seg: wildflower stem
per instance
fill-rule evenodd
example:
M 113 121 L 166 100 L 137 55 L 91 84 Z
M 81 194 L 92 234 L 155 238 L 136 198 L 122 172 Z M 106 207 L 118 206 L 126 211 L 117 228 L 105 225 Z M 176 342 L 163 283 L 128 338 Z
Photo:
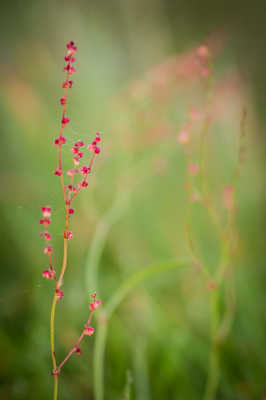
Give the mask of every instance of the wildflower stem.
M 68 353 L 64 359 L 59 365 L 57 368 L 57 374 L 59 374 L 63 366 L 77 349 L 82 340 L 86 333 L 86 330 L 84 329 L 81 334 L 77 341 L 75 343 L 71 350 Z M 91 324 L 90 323 L 94 312 L 92 310 L 87 321 L 87 325 Z
M 173 260 L 166 263 L 157 264 L 140 270 L 127 279 L 116 291 L 107 303 L 105 308 L 99 313 L 98 320 L 98 332 L 96 339 L 93 365 L 94 363 L 94 391 L 96 400 L 104 400 L 104 359 L 105 347 L 107 335 L 108 323 L 116 309 L 127 295 L 131 291 L 137 286 L 149 278 L 162 272 L 163 273 L 178 268 L 185 267 L 192 260 Z
M 54 296 L 51 309 L 50 328 L 50 333 L 51 351 L 53 367 L 53 372 L 55 372 L 57 368 L 55 352 L 54 333 L 55 310 L 56 306 L 56 294 L 55 292 Z M 54 391 L 53 400 L 57 400 L 58 386 L 58 377 L 55 373 L 54 376 Z

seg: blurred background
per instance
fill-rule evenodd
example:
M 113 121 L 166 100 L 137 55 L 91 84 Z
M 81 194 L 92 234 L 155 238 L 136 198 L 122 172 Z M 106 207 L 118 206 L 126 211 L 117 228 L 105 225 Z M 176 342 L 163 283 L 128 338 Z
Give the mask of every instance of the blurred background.
M 48 1 L 8 1 L 1 6 L 1 94 L 0 101 L 2 150 L 1 165 L 1 260 L 0 301 L 1 319 L 0 342 L 0 399 L 25 400 L 52 398 L 52 387 L 49 330 L 50 308 L 53 294 L 52 283 L 41 278 L 47 262 L 40 236 L 40 206 L 50 205 L 53 211 L 51 230 L 55 264 L 58 272 L 62 258 L 64 208 L 60 184 L 53 172 L 57 165 L 57 150 L 52 143 L 59 132 L 65 45 L 70 40 L 76 41 L 78 48 L 74 84 L 69 97 L 68 112 L 71 122 L 64 132 L 68 142 L 63 151 L 63 165 L 67 169 L 72 167 L 71 146 L 78 138 L 89 144 L 98 130 L 102 132 L 102 151 L 96 162 L 88 187 L 76 200 L 71 226 L 74 236 L 70 245 L 69 262 L 63 288 L 65 295 L 56 312 L 56 346 L 58 359 L 62 360 L 79 335 L 88 317 L 89 294 L 96 290 L 104 305 L 91 325 L 97 328 L 96 334 L 82 343 L 83 356 L 72 356 L 59 377 L 59 399 L 102 400 L 134 399 L 138 400 L 261 399 L 266 388 L 265 249 L 265 98 L 266 87 L 265 70 L 266 7 L 264 1 L 247 2 L 175 1 L 154 0 Z M 209 362 L 213 347 L 211 297 L 219 291 L 219 322 L 226 326 L 224 338 L 219 345 L 216 368 Z M 208 184 L 207 203 L 200 191 L 200 177 L 187 174 L 200 157 L 202 131 L 208 118 L 210 122 L 206 138 L 204 167 Z M 223 259 L 223 247 L 227 239 L 220 240 L 215 217 L 233 245 L 233 251 L 222 283 L 218 285 L 215 278 Z M 234 184 L 235 204 L 232 208 L 223 193 Z M 226 220 L 233 208 L 233 222 L 227 232 Z M 205 394 L 211 379 L 215 387 L 212 394 Z M 188 236 L 192 237 L 197 257 L 191 251 Z M 207 46 L 208 54 L 201 54 L 198 46 Z M 237 182 L 233 180 L 238 167 L 241 172 Z M 187 236 L 188 214 L 191 230 Z M 239 160 L 239 137 L 242 154 Z M 248 113 L 243 121 L 243 109 Z

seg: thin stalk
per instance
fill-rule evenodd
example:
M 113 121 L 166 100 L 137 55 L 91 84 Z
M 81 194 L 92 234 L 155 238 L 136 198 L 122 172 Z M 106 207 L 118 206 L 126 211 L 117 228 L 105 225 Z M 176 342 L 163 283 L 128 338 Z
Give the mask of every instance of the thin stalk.
M 219 381 L 219 343 L 217 339 L 218 330 L 220 318 L 219 307 L 219 291 L 214 289 L 210 295 L 210 302 L 211 322 L 210 326 L 211 344 L 211 348 L 209 360 L 209 368 L 207 381 L 206 388 L 204 396 L 204 400 L 213 400 L 215 399 Z
M 106 342 L 108 325 L 113 313 L 127 295 L 131 291 L 139 284 L 151 277 L 160 273 L 187 266 L 187 265 L 190 260 L 174 260 L 167 263 L 158 264 L 141 270 L 137 272 L 127 279 L 116 291 L 107 303 L 104 310 L 100 313 L 98 318 L 99 322 L 99 328 L 97 332 L 94 354 L 94 391 L 96 400 L 104 400 L 104 357 Z

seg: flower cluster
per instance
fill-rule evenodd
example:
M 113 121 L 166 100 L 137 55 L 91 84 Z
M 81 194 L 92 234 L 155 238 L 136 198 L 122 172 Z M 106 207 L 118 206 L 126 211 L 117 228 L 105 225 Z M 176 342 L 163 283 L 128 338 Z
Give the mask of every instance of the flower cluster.
M 62 266 L 58 278 L 56 274 L 52 261 L 52 256 L 53 250 L 50 242 L 51 236 L 47 229 L 51 223 L 51 207 L 47 206 L 41 207 L 42 216 L 40 223 L 44 229 L 40 236 L 45 238 L 45 244 L 44 253 L 47 254 L 49 266 L 43 272 L 43 277 L 54 281 L 55 285 L 54 300 L 52 304 L 51 317 L 51 337 L 54 337 L 54 320 L 56 304 L 63 298 L 64 294 L 61 288 L 67 265 L 68 242 L 73 236 L 73 232 L 69 230 L 70 218 L 74 213 L 74 209 L 72 206 L 72 202 L 82 189 L 88 187 L 88 177 L 91 172 L 96 155 L 100 153 L 100 148 L 99 146 L 101 141 L 100 132 L 97 132 L 93 141 L 87 145 L 89 160 L 81 165 L 84 155 L 83 149 L 86 144 L 80 140 L 75 142 L 71 149 L 73 157 L 73 167 L 65 172 L 62 167 L 62 146 L 66 144 L 67 140 L 63 133 L 70 122 L 70 118 L 67 115 L 68 91 L 73 87 L 73 80 L 69 78 L 77 71 L 73 64 L 75 60 L 74 56 L 77 51 L 74 41 L 70 41 L 67 45 L 67 53 L 64 59 L 65 65 L 63 70 L 66 74 L 62 87 L 64 89 L 64 93 L 59 102 L 62 107 L 62 113 L 59 134 L 54 140 L 54 144 L 58 149 L 58 163 L 57 167 L 54 171 L 54 175 L 60 177 L 61 184 L 63 192 L 65 207 L 65 226 L 63 234 L 64 242 L 64 250 Z M 51 340 L 51 350 L 53 365 L 53 370 L 52 375 L 57 376 L 64 364 L 73 353 L 81 354 L 81 350 L 79 344 L 85 335 L 91 336 L 96 330 L 90 326 L 90 321 L 95 310 L 101 305 L 101 301 L 96 299 L 96 294 L 92 294 L 93 301 L 89 304 L 90 313 L 89 318 L 84 328 L 80 337 L 61 364 L 57 364 L 54 347 L 54 339 Z
M 42 218 L 40 219 L 40 223 L 44 228 L 43 232 L 39 235 L 45 239 L 45 244 L 44 253 L 48 255 L 49 267 L 49 268 L 44 270 L 43 273 L 43 277 L 47 278 L 48 279 L 55 279 L 55 272 L 52 263 L 52 258 L 51 256 L 53 251 L 51 246 L 50 243 L 51 236 L 47 229 L 47 228 L 51 223 L 51 207 L 47 206 L 43 206 L 42 208 L 41 206 Z

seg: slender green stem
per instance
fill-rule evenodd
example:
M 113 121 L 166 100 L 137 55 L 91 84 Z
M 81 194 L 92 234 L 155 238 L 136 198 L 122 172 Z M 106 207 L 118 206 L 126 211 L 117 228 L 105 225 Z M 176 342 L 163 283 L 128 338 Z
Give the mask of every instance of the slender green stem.
M 218 289 L 214 289 L 210 294 L 210 311 L 211 315 L 210 318 L 211 322 L 210 324 L 211 346 L 209 362 L 209 368 L 206 388 L 204 398 L 204 400 L 213 400 L 215 399 L 219 381 L 219 343 L 217 339 L 220 318 L 219 307 L 219 294 Z
M 190 260 L 180 260 L 176 261 L 174 260 L 167 263 L 162 263 L 140 270 L 127 279 L 113 295 L 107 303 L 104 309 L 98 317 L 99 319 L 99 328 L 97 333 L 96 342 L 94 353 L 94 380 L 95 400 L 104 400 L 104 357 L 107 334 L 108 324 L 114 311 L 128 294 L 131 291 L 139 284 L 155 275 L 172 270 L 177 268 L 186 267 Z
M 58 375 L 55 374 L 54 377 L 54 389 L 53 400 L 57 400 L 58 396 Z
M 53 371 L 56 371 L 57 366 L 56 361 L 55 351 L 54 334 L 55 331 L 54 326 L 55 317 L 56 299 L 56 292 L 53 299 L 51 310 L 50 327 L 50 333 L 51 351 L 53 367 Z M 54 392 L 53 399 L 56 400 L 57 400 L 58 386 L 58 377 L 55 373 L 54 375 Z

